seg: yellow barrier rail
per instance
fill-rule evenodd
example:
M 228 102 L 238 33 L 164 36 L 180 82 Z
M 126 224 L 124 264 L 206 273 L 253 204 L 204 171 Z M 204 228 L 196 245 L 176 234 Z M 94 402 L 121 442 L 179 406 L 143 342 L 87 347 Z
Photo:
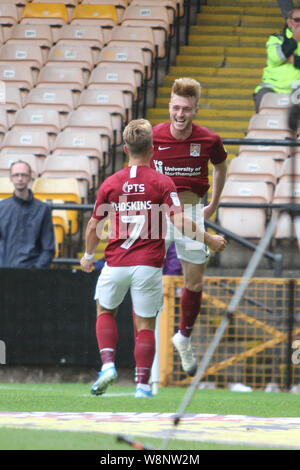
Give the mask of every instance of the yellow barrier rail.
M 257 391 L 263 389 L 270 383 L 275 384 L 282 390 L 289 389 L 293 385 L 300 384 L 300 364 L 294 364 L 292 358 L 292 346 L 295 341 L 300 339 L 300 280 L 285 278 L 252 278 L 216 351 L 202 381 L 211 382 L 218 388 L 225 388 L 232 383 L 242 383 Z M 160 317 L 160 384 L 167 386 L 188 386 L 192 379 L 182 371 L 179 357 L 171 343 L 171 338 L 178 329 L 180 316 L 180 299 L 183 287 L 183 278 L 179 276 L 164 276 L 164 309 Z M 192 340 L 193 349 L 199 363 L 211 341 L 217 327 L 222 320 L 232 296 L 240 281 L 240 278 L 223 277 L 206 277 L 204 285 L 202 307 L 193 331 Z

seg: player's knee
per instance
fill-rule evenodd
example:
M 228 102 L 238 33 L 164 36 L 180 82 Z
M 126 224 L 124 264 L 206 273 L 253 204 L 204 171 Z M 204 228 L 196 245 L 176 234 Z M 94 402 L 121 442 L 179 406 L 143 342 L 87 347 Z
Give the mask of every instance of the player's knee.
M 196 292 L 201 292 L 203 287 L 203 282 L 201 278 L 201 280 L 197 279 L 193 280 L 186 280 L 185 285 L 186 288 L 191 291 Z

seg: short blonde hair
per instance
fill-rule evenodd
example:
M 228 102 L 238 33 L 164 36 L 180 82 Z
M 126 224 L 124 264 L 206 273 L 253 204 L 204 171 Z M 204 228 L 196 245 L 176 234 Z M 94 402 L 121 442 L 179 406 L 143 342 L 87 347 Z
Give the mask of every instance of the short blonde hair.
M 175 80 L 173 84 L 172 89 L 171 96 L 176 95 L 184 97 L 194 97 L 196 101 L 196 104 L 198 104 L 201 94 L 201 86 L 199 82 L 193 79 L 188 77 L 183 77 L 185 78 L 180 78 Z
M 149 121 L 145 119 L 139 119 L 135 120 L 132 120 L 125 128 L 123 132 L 123 137 L 124 143 L 128 149 L 129 152 L 134 155 L 139 154 L 146 154 L 153 145 L 152 131 L 152 127 Z

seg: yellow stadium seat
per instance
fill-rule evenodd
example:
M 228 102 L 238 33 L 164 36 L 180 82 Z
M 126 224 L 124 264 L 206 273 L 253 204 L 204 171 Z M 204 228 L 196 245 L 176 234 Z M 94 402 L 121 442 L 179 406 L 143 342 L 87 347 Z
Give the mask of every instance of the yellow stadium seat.
M 93 177 L 90 160 L 86 155 L 79 155 L 67 156 L 55 154 L 56 155 L 49 155 L 44 161 L 40 176 L 44 178 L 77 178 L 81 197 L 81 201 L 86 204 L 89 200 L 89 191 L 93 189 Z
M 60 26 L 68 23 L 68 14 L 66 6 L 62 3 L 28 3 L 24 8 L 21 20 L 21 24 L 47 24 L 53 26 Z
M 0 176 L 0 200 L 3 199 L 5 199 L 12 196 L 14 191 L 14 187 L 9 177 L 2 176 L 1 178 Z
M 113 27 L 117 25 L 119 21 L 116 6 L 107 4 L 105 5 L 78 4 L 75 8 L 70 22 L 72 24 L 80 25 L 87 24 L 96 24 L 100 26 L 104 26 Z
M 32 186 L 32 190 L 34 195 L 37 199 L 44 200 L 50 200 L 53 204 L 55 200 L 60 199 L 66 203 L 70 203 L 81 204 L 81 196 L 78 182 L 76 178 L 37 178 L 34 182 Z M 68 219 L 70 222 L 70 228 L 71 234 L 75 234 L 78 230 L 78 211 L 74 210 L 68 210 Z

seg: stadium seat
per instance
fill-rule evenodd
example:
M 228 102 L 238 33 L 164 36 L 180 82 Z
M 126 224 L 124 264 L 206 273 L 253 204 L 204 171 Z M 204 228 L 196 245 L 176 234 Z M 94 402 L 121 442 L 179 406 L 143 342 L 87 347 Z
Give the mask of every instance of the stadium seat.
M 56 109 L 41 107 L 25 107 L 25 108 L 18 110 L 15 116 L 14 122 L 11 129 L 22 129 L 23 131 L 30 130 L 41 130 L 46 132 L 50 135 L 57 135 L 61 130 L 62 126 L 59 113 Z
M 36 85 L 38 87 L 43 87 L 50 88 L 48 87 L 59 88 L 70 88 L 74 92 L 81 92 L 85 88 L 86 82 L 86 78 L 84 72 L 80 67 L 59 65 L 48 65 L 46 64 L 41 70 L 37 78 Z
M 92 172 L 97 175 L 96 184 L 99 184 L 101 172 L 101 169 L 105 163 L 103 153 L 101 138 L 97 131 L 88 131 L 82 130 L 78 132 L 69 129 L 65 130 L 58 134 L 53 147 L 53 154 L 68 155 L 82 154 L 90 157 L 92 164 Z
M 274 204 L 287 204 L 291 202 L 300 203 L 300 181 L 295 181 L 293 182 L 289 180 L 283 179 L 277 184 L 272 202 Z M 291 214 L 285 211 L 283 211 L 279 214 L 279 218 L 274 235 L 275 239 L 284 239 L 295 238 L 296 235 L 295 230 L 295 226 L 292 219 Z
M 0 152 L 0 177 L 4 176 L 8 177 L 10 173 L 10 167 L 13 162 L 20 160 L 27 162 L 30 166 L 32 170 L 32 178 L 35 179 L 39 176 L 40 170 L 40 159 L 32 154 L 7 154 Z
M 88 89 L 95 89 L 95 88 L 103 90 L 105 85 L 109 85 L 110 88 L 122 91 L 124 93 L 130 94 L 132 98 L 132 103 L 131 108 L 134 109 L 134 105 L 138 100 L 138 93 L 135 74 L 132 69 L 122 68 L 118 67 L 113 64 L 108 64 L 102 63 L 97 66 L 92 72 L 89 79 L 88 84 Z
M 0 134 L 4 135 L 7 131 L 9 127 L 8 115 L 5 108 L 4 107 L 0 107 Z
M 94 50 L 100 50 L 104 47 L 105 41 L 102 28 L 96 25 L 79 25 L 69 24 L 57 29 L 56 34 L 56 45 L 78 45 L 82 44 L 90 47 Z
M 262 181 L 267 183 L 268 185 L 270 195 L 270 199 L 273 197 L 274 189 L 277 182 L 276 167 L 275 163 L 272 157 L 262 158 L 259 156 L 251 156 L 246 159 L 238 156 L 232 159 L 229 166 L 227 176 L 228 180 L 237 181 Z
M 2 178 L 0 175 L 0 200 L 3 199 L 5 199 L 12 196 L 14 191 L 14 187 L 9 177 L 2 176 Z
M 35 88 L 31 90 L 26 97 L 24 107 L 37 107 L 52 108 L 58 111 L 61 115 L 66 114 L 73 110 L 75 106 L 75 98 L 73 92 L 68 88 L 53 88 L 42 87 L 40 88 Z
M 36 155 L 47 156 L 50 152 L 50 147 L 49 138 L 47 132 L 28 130 L 16 130 L 12 129 L 7 132 L 2 142 L 1 148 L 8 153 L 18 153 L 23 152 L 28 153 L 32 153 Z
M 293 134 L 288 125 L 287 119 L 287 115 L 277 114 L 279 115 L 274 114 L 270 115 L 266 114 L 254 114 L 250 119 L 247 132 L 247 138 L 252 138 L 264 137 L 266 132 L 273 136 L 273 138 L 280 139 L 289 138 L 293 138 Z
M 170 27 L 171 25 L 172 36 L 174 35 L 175 31 L 175 27 L 177 19 L 177 15 L 178 11 L 176 1 L 172 0 L 160 0 L 159 3 L 159 7 L 163 7 L 167 10 L 169 21 Z M 151 7 L 157 7 L 158 5 L 157 1 L 155 0 L 132 0 L 130 4 L 133 6 L 146 7 L 144 8 Z
M 276 173 L 277 177 L 279 176 L 281 167 L 286 158 L 290 155 L 291 151 L 291 147 L 285 146 L 276 146 L 268 145 L 264 146 L 260 145 L 242 145 L 239 149 L 239 154 L 238 152 L 239 157 L 247 158 L 251 158 L 252 156 L 256 157 L 267 158 L 271 157 L 274 160 L 276 168 Z
M 20 23 L 23 24 L 44 24 L 52 26 L 60 26 L 69 23 L 67 8 L 63 3 L 56 2 L 58 3 L 29 3 L 25 6 Z
M 112 117 L 112 121 L 114 132 L 114 141 L 115 145 L 120 145 L 122 142 L 122 132 L 126 123 L 132 118 L 132 103 L 131 96 L 128 102 L 128 95 L 120 90 L 111 88 L 107 89 L 104 88 L 100 89 L 91 89 L 89 88 L 81 93 L 78 104 L 78 109 L 88 110 L 91 109 L 99 109 L 110 113 Z
M 46 62 L 47 58 L 48 51 L 42 48 L 38 45 L 24 44 L 16 44 L 7 44 L 3 45 L 0 49 L 0 63 L 6 63 L 8 64 L 18 62 L 28 64 L 31 68 L 35 69 L 40 70 Z
M 68 214 L 67 210 L 61 209 L 52 209 L 51 213 L 52 215 L 52 221 L 54 230 L 55 240 L 55 256 L 56 258 L 63 255 L 62 251 L 62 247 L 69 233 L 69 223 Z M 64 204 L 64 201 L 60 199 L 55 199 L 51 201 L 54 204 Z
M 218 218 L 221 226 L 242 237 L 251 238 L 260 238 L 264 235 L 266 220 L 266 210 L 262 208 L 239 208 L 219 207 L 218 214 Z M 270 202 L 270 196 L 267 183 L 260 181 L 234 181 L 228 180 L 225 184 L 220 201 L 220 203 L 261 203 L 265 204 Z
M 37 45 L 44 48 L 50 49 L 53 45 L 53 36 L 51 27 L 48 25 L 34 24 L 36 25 L 16 24 L 11 27 L 8 32 L 8 36 L 6 40 L 6 44 L 26 44 Z
M 140 48 L 128 46 L 105 46 L 101 51 L 96 62 L 96 66 L 103 63 L 115 65 L 118 67 L 125 67 L 134 70 L 136 77 L 136 82 L 138 87 L 141 88 L 143 85 L 145 80 L 149 78 L 149 76 L 146 76 L 146 59 L 144 56 L 143 52 Z
M 53 204 L 58 199 L 62 200 L 66 203 L 70 203 L 81 204 L 81 196 L 78 182 L 76 178 L 43 178 L 39 177 L 33 183 L 32 190 L 35 197 L 43 201 L 50 200 Z M 75 234 L 78 230 L 78 211 L 74 210 L 68 210 L 67 212 L 70 223 L 70 230 L 71 234 Z
M 84 129 L 89 130 L 96 130 L 101 137 L 103 149 L 108 153 L 110 152 L 110 148 L 114 143 L 114 132 L 111 114 L 107 111 L 102 110 L 95 107 L 90 109 L 78 109 L 74 110 L 68 115 L 64 129 L 66 130 L 70 129 L 78 132 Z
M 266 93 L 263 97 L 260 104 L 259 110 L 259 114 L 286 114 L 289 107 L 291 103 L 290 98 L 291 100 L 290 94 L 271 93 Z
M 13 86 L 17 87 L 23 91 L 28 91 L 34 87 L 36 82 L 37 74 L 31 69 L 30 65 L 18 62 L 8 64 L 6 63 L 0 63 L 0 80 L 6 83 L 6 86 Z
M 293 157 L 287 158 L 282 164 L 279 176 L 279 180 L 280 182 L 285 181 L 300 181 L 300 153 L 296 153 Z
M 158 50 L 158 58 L 165 58 L 169 49 L 169 40 L 171 35 L 171 31 L 168 13 L 165 7 L 161 6 L 142 7 L 137 5 L 129 5 L 125 11 L 121 23 L 122 26 L 143 27 L 152 27 L 155 40 Z
M 50 50 L 49 55 L 47 61 L 48 66 L 52 65 L 57 66 L 55 65 L 72 66 L 79 67 L 83 70 L 87 70 L 89 73 L 94 67 L 94 59 L 91 48 L 86 45 L 62 45 L 60 44 L 55 46 Z
M 17 6 L 15 4 L 9 3 L 1 3 L 0 6 L 0 25 L 9 26 L 9 27 L 13 25 L 18 23 L 20 19 L 20 17 Z
M 118 24 L 121 20 L 124 12 L 130 2 L 130 0 L 129 1 L 125 0 L 109 0 L 111 1 L 103 0 L 81 0 L 81 4 L 83 5 L 87 4 L 94 5 L 113 5 L 116 9 L 117 16 L 118 20 Z
M 8 112 L 8 114 L 13 114 L 14 113 L 19 109 L 23 107 L 23 94 L 20 89 L 16 86 L 10 86 L 6 84 L 4 92 L 5 93 L 5 97 L 3 101 L 1 100 L 0 106 Z
M 108 4 L 102 5 L 78 4 L 75 8 L 71 19 L 70 24 L 80 25 L 91 24 L 95 24 L 99 26 L 111 27 L 112 28 L 118 24 L 118 15 L 116 7 L 113 5 Z
M 82 203 L 89 203 L 89 192 L 94 188 L 93 176 L 89 157 L 85 155 L 79 155 L 68 156 L 55 154 L 57 155 L 49 155 L 45 160 L 39 176 L 45 178 L 76 178 L 78 181 L 81 198 Z

